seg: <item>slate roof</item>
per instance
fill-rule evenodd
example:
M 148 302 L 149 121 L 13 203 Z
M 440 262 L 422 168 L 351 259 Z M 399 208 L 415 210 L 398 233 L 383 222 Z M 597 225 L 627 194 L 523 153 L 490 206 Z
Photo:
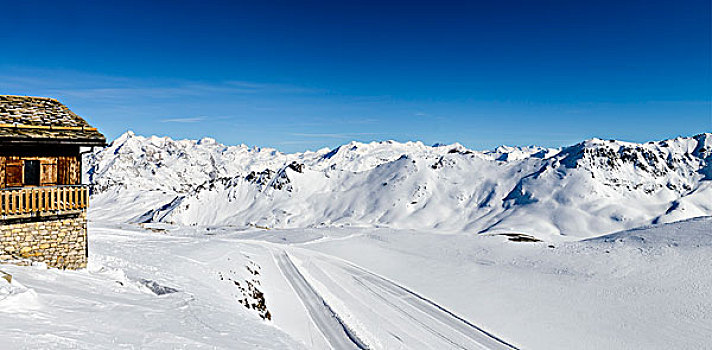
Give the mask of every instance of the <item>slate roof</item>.
M 77 144 L 91 146 L 99 146 L 107 144 L 105 137 L 98 131 L 64 105 L 55 99 L 42 97 L 0 95 L 0 141 L 6 141 L 30 143 L 35 141 L 52 142 L 68 144 Z

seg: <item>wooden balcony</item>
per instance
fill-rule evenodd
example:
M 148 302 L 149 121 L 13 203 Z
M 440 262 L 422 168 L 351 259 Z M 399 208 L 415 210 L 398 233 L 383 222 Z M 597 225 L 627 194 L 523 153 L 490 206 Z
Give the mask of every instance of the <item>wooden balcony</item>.
M 84 185 L 61 185 L 59 186 L 23 187 L 8 188 L 0 190 L 0 214 L 3 219 L 25 218 L 41 216 L 48 216 L 59 215 L 77 212 L 85 210 L 88 205 L 88 186 Z

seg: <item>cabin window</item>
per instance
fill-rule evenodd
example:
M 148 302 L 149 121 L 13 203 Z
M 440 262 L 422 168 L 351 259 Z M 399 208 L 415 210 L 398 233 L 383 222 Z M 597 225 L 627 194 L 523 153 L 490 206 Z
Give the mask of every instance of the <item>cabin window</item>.
M 23 184 L 26 186 L 39 186 L 40 182 L 40 160 L 24 160 L 24 179 Z

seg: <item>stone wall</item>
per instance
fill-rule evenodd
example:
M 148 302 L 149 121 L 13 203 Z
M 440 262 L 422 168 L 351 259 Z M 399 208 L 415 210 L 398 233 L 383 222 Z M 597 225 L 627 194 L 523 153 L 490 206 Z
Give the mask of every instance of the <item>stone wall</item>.
M 45 218 L 39 221 L 8 223 L 0 223 L 0 261 L 33 261 L 44 262 L 47 266 L 65 269 L 75 269 L 87 267 L 87 236 L 86 211 L 77 214 L 52 218 Z

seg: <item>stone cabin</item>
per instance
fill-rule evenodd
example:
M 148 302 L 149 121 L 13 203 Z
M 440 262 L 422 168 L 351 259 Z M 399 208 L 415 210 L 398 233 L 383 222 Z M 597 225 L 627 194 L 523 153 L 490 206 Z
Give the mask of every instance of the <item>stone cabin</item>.
M 43 262 L 50 267 L 73 269 L 86 267 L 88 256 L 86 214 L 89 192 L 87 186 L 81 183 L 81 154 L 96 146 L 106 146 L 106 141 L 103 135 L 57 100 L 50 98 L 0 95 L 0 261 L 12 261 L 16 263 Z

